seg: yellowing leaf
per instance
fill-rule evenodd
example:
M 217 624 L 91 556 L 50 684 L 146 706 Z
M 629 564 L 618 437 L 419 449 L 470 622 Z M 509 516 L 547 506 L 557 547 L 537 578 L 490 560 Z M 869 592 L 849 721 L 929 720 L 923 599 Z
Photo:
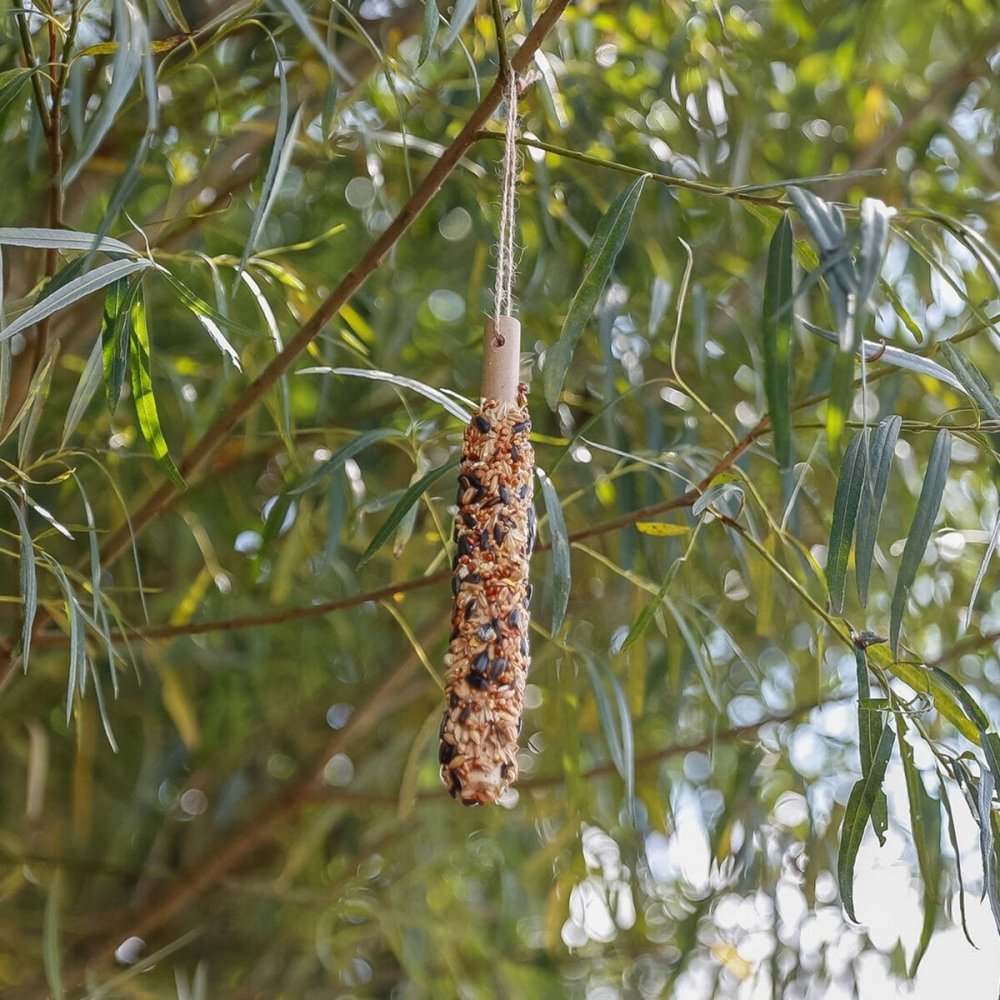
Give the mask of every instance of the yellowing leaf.
M 679 525 L 662 522 L 637 522 L 636 527 L 641 533 L 655 537 L 674 537 L 687 534 L 691 529 L 685 525 Z

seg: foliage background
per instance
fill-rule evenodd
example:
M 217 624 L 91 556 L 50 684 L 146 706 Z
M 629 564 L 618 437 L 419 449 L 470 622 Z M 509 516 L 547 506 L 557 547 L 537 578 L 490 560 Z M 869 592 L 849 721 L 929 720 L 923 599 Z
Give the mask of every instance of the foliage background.
M 909 596 L 900 660 L 879 659 L 867 712 L 894 707 L 923 775 L 914 844 L 904 849 L 933 924 L 959 920 L 957 859 L 972 892 L 995 855 L 992 789 L 975 745 L 998 711 L 993 569 L 961 630 L 998 507 L 989 414 L 942 380 L 873 360 L 847 414 L 848 433 L 828 451 L 826 404 L 836 349 L 796 322 L 792 342 L 793 469 L 778 470 L 766 414 L 763 349 L 768 247 L 794 178 L 847 211 L 852 237 L 862 196 L 897 208 L 868 335 L 925 358 L 950 336 L 988 374 L 995 366 L 998 21 L 985 1 L 573 4 L 546 38 L 521 104 L 525 145 L 520 190 L 520 312 L 527 339 L 536 450 L 560 497 L 566 532 L 542 516 L 533 610 L 537 623 L 520 784 L 503 809 L 460 810 L 439 787 L 435 754 L 441 658 L 449 629 L 450 479 L 435 482 L 363 568 L 357 564 L 408 485 L 455 454 L 462 425 L 438 403 L 395 383 L 297 369 L 372 369 L 476 397 L 482 319 L 489 310 L 499 142 L 481 137 L 356 293 L 321 324 L 293 367 L 256 396 L 253 381 L 363 257 L 494 84 L 498 42 L 490 10 L 365 3 L 34 2 L 2 4 L 0 210 L 3 258 L 4 540 L 5 687 L 2 694 L 0 981 L 6 994 L 120 996 L 819 996 L 854 989 L 858 954 L 873 944 L 840 910 L 837 869 L 840 830 L 858 766 L 855 658 L 841 620 L 828 614 L 824 563 L 843 443 L 861 425 L 895 412 L 903 418 L 865 611 L 848 585 L 848 622 L 886 634 L 893 586 L 936 429 L 953 428 L 953 458 L 938 523 Z M 632 225 L 551 411 L 538 372 L 582 279 L 584 255 L 603 212 L 633 180 L 622 167 L 648 172 Z M 102 294 L 75 294 L 48 317 L 10 336 L 11 323 L 68 282 L 115 260 L 155 261 L 143 270 L 130 358 L 114 361 L 122 330 Z M 132 256 L 17 244 L 29 227 L 106 233 L 134 247 Z M 795 300 L 795 312 L 823 327 L 836 321 L 819 282 Z M 911 801 L 890 786 L 890 834 L 911 844 Z M 798 282 L 816 262 L 815 233 L 794 214 Z M 890 972 L 904 978 L 915 957 L 914 942 L 882 948 Z M 506 27 L 512 51 L 541 12 L 525 2 Z M 550 627 L 568 577 L 553 568 L 571 552 L 569 612 L 554 638 Z M 979 843 L 950 837 L 949 807 L 983 830 Z M 313 474 L 348 442 L 379 430 L 326 475 Z M 938 665 L 963 687 L 924 690 L 926 670 Z M 147 360 L 156 402 L 133 398 Z M 173 496 L 164 444 L 188 482 Z M 101 338 L 103 305 L 111 353 L 86 361 Z M 636 528 L 654 520 L 678 527 L 664 536 Z M 37 604 L 29 657 L 20 635 Z M 670 590 L 641 620 L 665 578 Z M 637 621 L 649 626 L 622 652 Z

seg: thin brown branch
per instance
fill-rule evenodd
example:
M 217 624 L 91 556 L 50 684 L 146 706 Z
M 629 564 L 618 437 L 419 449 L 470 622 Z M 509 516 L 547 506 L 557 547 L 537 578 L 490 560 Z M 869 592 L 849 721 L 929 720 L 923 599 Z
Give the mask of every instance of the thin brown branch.
M 165 625 L 111 632 L 112 640 L 160 640 L 217 632 L 228 632 L 298 621 L 322 616 L 390 598 L 442 582 L 450 577 L 450 569 L 387 585 L 381 588 L 331 601 L 283 609 L 266 613 L 174 625 Z M 719 460 L 714 467 L 696 486 L 679 496 L 634 510 L 618 517 L 593 524 L 569 534 L 569 542 L 573 543 L 604 534 L 673 510 L 689 507 L 704 493 L 718 476 L 731 467 L 754 442 L 771 427 L 766 417 Z M 70 640 L 65 633 L 51 633 L 36 636 L 33 641 L 34 648 L 66 646 Z M 537 545 L 537 552 L 551 549 L 551 543 Z
M 359 290 L 434 197 L 474 143 L 478 133 L 499 106 L 503 96 L 503 81 L 497 80 L 478 106 L 473 110 L 465 125 L 391 223 L 372 244 L 326 299 L 261 373 L 217 419 L 180 463 L 181 475 L 189 480 L 200 471 L 225 442 L 230 433 L 272 388 L 323 328 Z M 101 565 L 107 567 L 116 561 L 130 546 L 134 537 L 174 505 L 181 493 L 170 481 L 165 481 L 147 499 L 130 518 L 111 534 L 101 551 Z M 523 72 L 530 64 L 535 54 L 571 0 L 553 0 L 510 61 L 515 72 Z M 15 660 L 0 663 L 0 690 L 9 682 Z M 45 626 L 47 615 L 40 611 L 37 627 Z

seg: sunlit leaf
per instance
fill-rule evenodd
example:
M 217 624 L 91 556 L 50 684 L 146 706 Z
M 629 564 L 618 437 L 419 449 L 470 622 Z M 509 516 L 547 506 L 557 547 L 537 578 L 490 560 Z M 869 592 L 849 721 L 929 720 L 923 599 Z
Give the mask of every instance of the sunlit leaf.
M 951 435 L 947 429 L 941 429 L 935 438 L 916 509 L 906 540 L 893 595 L 890 613 L 890 642 L 893 654 L 897 654 L 899 636 L 908 593 L 914 581 L 925 550 L 929 541 L 942 499 L 951 457 Z
M 961 382 L 945 367 L 927 358 L 892 346 L 864 340 L 856 354 L 864 350 L 865 359 L 870 362 L 878 361 L 936 379 L 964 393 L 965 389 Z M 796 318 L 810 331 L 836 344 L 837 335 L 816 325 L 800 316 Z
M 43 298 L 0 331 L 0 340 L 5 340 L 26 329 L 43 319 L 71 305 L 90 294 L 103 288 L 122 278 L 153 266 L 150 261 L 144 259 L 114 261 L 100 266 L 63 286 L 57 291 Z
M 912 959 L 909 972 L 911 979 L 915 975 L 932 936 L 940 902 L 940 883 L 943 870 L 940 839 L 941 835 L 941 803 L 928 793 L 913 759 L 913 751 L 905 737 L 906 728 L 902 712 L 895 714 L 900 735 L 899 744 L 907 792 L 912 835 L 923 885 L 923 920 L 919 942 Z
M 142 63 L 143 53 L 149 51 L 149 40 L 145 22 L 132 0 L 113 0 L 113 27 L 116 46 L 110 66 L 110 85 L 103 95 L 97 110 L 88 123 L 75 159 L 67 166 L 63 181 L 66 186 L 72 184 L 96 151 L 114 124 L 122 106 L 132 94 Z
M 448 28 L 441 40 L 441 50 L 447 50 L 456 41 L 469 19 L 475 11 L 477 4 L 477 0 L 456 0 Z
M 960 382 L 963 388 L 973 400 L 984 418 L 995 421 L 1000 421 L 1000 402 L 995 395 L 987 379 L 974 363 L 963 353 L 951 343 L 945 341 L 940 346 L 941 351 Z
M 793 242 L 791 224 L 786 213 L 777 227 L 770 243 L 763 299 L 763 331 L 765 388 L 774 439 L 775 454 L 781 468 L 789 468 L 792 462 L 792 448 L 790 394 L 791 307 L 792 295 L 792 254 Z
M 455 457 L 443 465 L 432 470 L 405 490 L 388 517 L 375 534 L 357 564 L 359 569 L 369 562 L 378 551 L 394 533 L 406 514 L 426 491 L 447 473 L 457 467 L 461 457 Z
M 831 610 L 836 614 L 842 613 L 847 569 L 865 479 L 866 453 L 869 431 L 863 431 L 855 436 L 848 445 L 841 468 L 834 502 L 833 515 L 827 555 L 826 574 Z
M 76 429 L 86 410 L 101 384 L 103 365 L 103 344 L 99 338 L 95 342 L 73 394 L 66 412 L 61 441 L 61 448 L 65 448 L 67 442 Z
M 863 198 L 860 205 L 859 246 L 857 266 L 858 280 L 857 295 L 860 309 L 870 308 L 870 299 L 877 284 L 887 249 L 890 231 L 890 219 L 896 213 L 878 198 Z
M 93 233 L 66 230 L 31 227 L 20 227 L 16 228 L 0 227 L 0 244 L 4 245 L 50 249 L 89 251 L 97 250 L 130 258 L 137 258 L 139 253 L 134 248 L 119 240 Z
M 151 346 L 148 332 L 145 307 L 143 297 L 140 293 L 132 304 L 129 316 L 130 324 L 130 367 L 133 396 L 140 430 L 156 462 L 171 482 L 179 489 L 186 489 L 186 484 L 171 458 L 162 430 L 155 399 L 151 375 Z
M 645 179 L 645 175 L 636 180 L 617 197 L 600 221 L 595 231 L 584 260 L 582 281 L 571 303 L 558 341 L 546 351 L 542 375 L 546 401 L 554 410 L 577 344 L 611 274 L 620 251 L 628 234 Z
M 131 334 L 130 312 L 140 287 L 139 281 L 129 282 L 127 278 L 120 278 L 110 285 L 105 295 L 100 337 L 102 354 L 104 381 L 109 411 L 113 414 L 116 410 L 121 398 L 126 375 L 129 369 Z
M 855 645 L 855 654 L 857 674 L 858 702 L 859 750 L 862 777 L 867 776 L 874 764 L 875 749 L 884 725 L 882 714 L 870 706 L 871 696 L 866 653 L 861 646 Z M 871 807 L 871 817 L 872 827 L 881 845 L 885 844 L 885 834 L 888 824 L 887 800 L 884 792 L 880 788 L 874 796 Z
M 435 39 L 441 19 L 436 0 L 424 0 L 424 13 L 420 47 L 417 62 L 418 67 L 423 65 L 429 55 Z
M 869 586 L 875 546 L 897 440 L 901 424 L 901 417 L 893 415 L 879 422 L 871 442 L 856 525 L 856 541 L 855 545 L 857 590 L 862 608 L 867 605 Z
M 858 853 L 877 793 L 881 791 L 886 769 L 896 734 L 887 721 L 883 726 L 881 735 L 872 758 L 872 765 L 867 775 L 863 777 L 854 785 L 848 801 L 841 831 L 841 840 L 838 857 L 838 882 L 843 906 L 851 920 L 857 922 L 854 906 L 854 869 Z
M 984 893 L 989 903 L 998 931 L 1000 931 L 1000 883 L 998 879 L 997 845 L 992 821 L 994 791 L 996 787 L 993 771 L 988 767 L 980 768 L 978 824 L 980 831 L 980 845 L 983 870 L 983 881 Z
M 278 107 L 273 146 L 254 215 L 247 235 L 234 282 L 238 282 L 249 258 L 255 250 L 262 231 L 278 196 L 294 150 L 302 113 L 301 106 L 297 109 L 290 126 L 288 122 L 288 89 L 283 58 L 275 45 L 277 74 L 279 83 Z
M 463 400 L 470 408 L 468 409 L 460 403 L 457 394 L 450 394 L 427 385 L 419 380 L 385 371 L 349 368 L 312 367 L 299 370 L 298 374 L 324 374 L 339 375 L 387 382 L 402 388 L 410 389 L 430 399 L 464 423 L 468 423 L 471 418 L 471 401 Z

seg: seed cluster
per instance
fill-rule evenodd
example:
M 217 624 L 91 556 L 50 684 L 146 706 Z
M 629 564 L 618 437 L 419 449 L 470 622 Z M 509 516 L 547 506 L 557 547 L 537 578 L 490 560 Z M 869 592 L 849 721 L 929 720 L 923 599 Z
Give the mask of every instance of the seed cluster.
M 528 638 L 530 596 L 529 563 L 535 532 L 533 497 L 534 452 L 528 440 L 530 421 L 526 405 L 526 385 L 520 384 L 516 405 L 485 399 L 465 430 L 454 533 L 457 548 L 452 577 L 453 602 L 451 639 L 445 659 L 447 704 L 440 729 L 441 777 L 452 795 L 466 805 L 494 803 L 517 777 L 517 740 L 522 724 L 523 695 L 530 661 Z

